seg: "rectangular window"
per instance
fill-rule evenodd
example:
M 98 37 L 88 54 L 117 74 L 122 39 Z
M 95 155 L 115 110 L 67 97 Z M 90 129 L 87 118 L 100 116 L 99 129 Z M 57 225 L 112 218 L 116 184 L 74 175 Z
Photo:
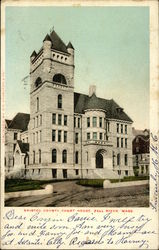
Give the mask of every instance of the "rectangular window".
M 87 117 L 87 127 L 90 127 L 90 117 Z
M 58 114 L 58 125 L 61 125 L 62 123 L 62 115 L 60 114 Z
M 120 154 L 117 154 L 117 165 L 120 165 Z
M 96 140 L 97 140 L 97 132 L 93 132 L 93 139 Z
M 74 117 L 74 127 L 76 127 L 76 117 Z
M 52 141 L 56 141 L 56 130 L 52 130 Z
M 123 133 L 123 124 L 121 124 L 121 133 Z
M 39 163 L 41 163 L 41 150 L 39 150 Z
M 61 130 L 59 130 L 58 133 L 58 142 L 61 142 Z
M 33 128 L 35 128 L 35 117 L 33 120 Z
M 100 117 L 99 120 L 99 127 L 102 127 L 102 117 Z
M 128 163 L 128 156 L 129 155 L 125 154 L 125 164 L 127 167 Z
M 76 133 L 75 136 L 75 143 L 78 144 L 78 133 Z
M 75 164 L 78 164 L 78 151 L 76 151 L 75 154 Z
M 123 138 L 121 138 L 121 148 L 123 148 Z
M 100 140 L 104 139 L 103 138 L 103 134 L 101 132 L 100 134 Z
M 35 133 L 33 133 L 33 144 L 35 144 Z
M 36 143 L 38 143 L 38 132 L 36 132 Z
M 79 170 L 75 170 L 76 175 L 79 175 Z
M 127 134 L 127 125 L 125 125 L 125 134 Z
M 125 175 L 128 176 L 128 170 L 125 170 Z
M 80 118 L 78 118 L 78 128 L 80 128 Z
M 40 131 L 40 142 L 42 142 L 42 131 Z
M 57 178 L 57 169 L 52 169 L 52 178 Z
M 67 126 L 67 115 L 64 115 L 64 125 Z
M 97 117 L 93 117 L 93 127 L 97 127 Z
M 111 131 L 110 130 L 110 123 L 108 121 L 106 124 L 107 128 L 107 132 Z
M 121 175 L 121 170 L 118 170 L 118 175 Z
M 67 169 L 63 169 L 63 178 L 67 178 Z
M 38 127 L 38 115 L 36 118 L 36 127 Z
M 40 115 L 40 125 L 42 125 L 42 115 Z
M 119 133 L 119 124 L 117 122 L 117 133 Z
M 127 148 L 127 138 L 125 138 L 125 148 Z
M 54 112 L 52 115 L 52 124 L 56 124 L 56 114 Z
M 90 133 L 87 133 L 87 140 L 90 140 Z
M 35 164 L 35 151 L 33 151 L 33 164 Z
M 119 147 L 119 137 L 117 137 L 117 147 Z
M 17 133 L 14 133 L 14 140 L 17 140 Z
M 67 142 L 67 131 L 64 131 L 64 142 Z

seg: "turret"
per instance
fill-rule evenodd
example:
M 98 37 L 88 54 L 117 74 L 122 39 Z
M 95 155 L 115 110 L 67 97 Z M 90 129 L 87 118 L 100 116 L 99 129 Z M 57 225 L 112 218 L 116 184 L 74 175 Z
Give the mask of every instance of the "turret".
M 67 50 L 70 55 L 69 61 L 71 65 L 74 65 L 74 48 L 71 42 L 69 42 L 67 46 Z
M 50 36 L 47 34 L 43 41 L 43 52 L 44 66 L 43 68 L 46 73 L 50 72 L 51 64 L 51 48 L 52 42 Z

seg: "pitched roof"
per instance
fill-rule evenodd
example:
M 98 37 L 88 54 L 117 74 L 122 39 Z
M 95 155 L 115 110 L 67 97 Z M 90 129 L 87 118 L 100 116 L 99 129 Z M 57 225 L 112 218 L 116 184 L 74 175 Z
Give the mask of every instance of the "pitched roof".
M 70 48 L 74 50 L 74 48 L 71 42 L 69 42 L 67 46 L 67 48 Z
M 68 53 L 67 48 L 67 46 L 65 44 L 57 34 L 54 30 L 53 30 L 50 35 L 50 38 L 52 42 L 52 48 L 58 51 L 59 51 L 63 52 Z
M 17 113 L 16 115 L 9 124 L 8 128 L 14 129 L 18 129 L 24 131 L 26 131 L 28 129 L 28 125 L 30 118 L 30 114 L 22 113 Z
M 17 140 L 17 142 L 20 148 L 22 153 L 26 153 L 29 152 L 29 143 L 24 143 L 20 140 Z
M 75 92 L 74 95 L 74 112 L 77 113 L 84 113 L 84 110 L 89 109 L 102 109 L 106 111 L 106 114 L 108 118 L 116 119 L 121 120 L 132 122 L 132 120 L 123 110 L 113 99 L 109 100 L 97 97 L 94 93 L 90 98 L 88 95 L 86 95 L 78 93 Z M 120 111 L 118 110 L 120 107 Z
M 5 119 L 6 125 L 9 126 L 9 125 L 11 121 L 12 120 Z

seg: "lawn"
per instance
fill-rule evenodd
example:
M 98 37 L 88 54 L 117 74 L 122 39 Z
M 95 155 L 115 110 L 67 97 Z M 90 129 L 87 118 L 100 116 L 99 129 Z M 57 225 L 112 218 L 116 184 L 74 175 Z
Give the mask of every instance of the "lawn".
M 66 180 L 34 180 L 18 179 L 8 179 L 6 180 L 5 181 L 5 192 L 14 192 L 19 191 L 36 190 L 45 188 L 42 186 L 45 184 L 46 184 L 58 182 L 63 181 L 69 181 L 68 179 Z
M 82 180 L 78 180 L 76 183 L 79 185 L 88 186 L 97 188 L 101 188 L 102 187 L 103 189 L 103 183 L 105 179 L 84 179 Z M 143 180 L 147 180 L 150 178 L 147 176 L 137 176 L 139 177 L 134 176 L 130 176 L 128 177 L 124 177 L 124 178 L 120 180 L 120 182 L 135 181 Z M 119 182 L 119 179 L 110 179 L 110 182 L 113 183 Z

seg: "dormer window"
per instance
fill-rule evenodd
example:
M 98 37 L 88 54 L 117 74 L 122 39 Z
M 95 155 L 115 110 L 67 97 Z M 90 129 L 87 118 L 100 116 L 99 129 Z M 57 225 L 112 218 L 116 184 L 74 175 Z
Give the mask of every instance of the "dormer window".
M 116 108 L 117 112 L 117 113 L 121 113 L 123 110 L 123 108 L 119 107 Z

